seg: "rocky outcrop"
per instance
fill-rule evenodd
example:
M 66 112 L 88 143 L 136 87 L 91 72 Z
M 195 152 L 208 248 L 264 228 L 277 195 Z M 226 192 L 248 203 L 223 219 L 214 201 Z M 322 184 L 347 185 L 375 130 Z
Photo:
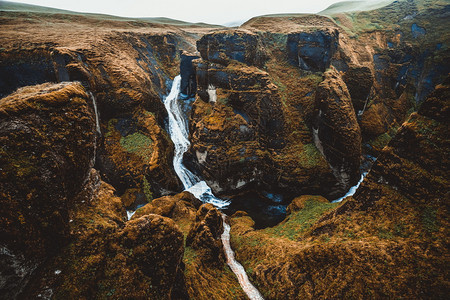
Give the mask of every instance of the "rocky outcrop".
M 387 187 L 394 190 L 414 203 L 421 204 L 428 204 L 432 207 L 439 206 L 439 199 L 445 199 L 447 191 L 444 183 L 448 180 L 448 139 L 447 135 L 449 110 L 450 81 L 448 78 L 446 83 L 437 87 L 435 91 L 430 94 L 417 113 L 413 113 L 398 131 L 392 141 L 383 149 L 382 153 L 373 166 L 368 176 L 354 197 L 355 201 L 350 201 L 343 206 L 342 210 L 355 204 L 362 210 L 367 210 L 380 199 L 380 190 Z
M 367 105 L 368 100 L 373 85 L 374 77 L 369 67 L 359 66 L 351 66 L 345 73 L 342 77 L 348 89 L 353 105 L 353 107 L 358 116 L 362 115 Z
M 186 266 L 185 274 L 186 290 L 191 298 L 206 299 L 210 298 L 231 299 L 236 298 L 243 299 L 247 296 L 243 291 L 238 282 L 236 276 L 226 264 L 225 259 L 225 255 L 221 239 L 221 235 L 223 231 L 223 225 L 222 214 L 215 207 L 210 204 L 203 204 L 198 210 L 187 232 L 186 239 L 186 248 L 184 256 L 184 262 Z
M 204 204 L 198 209 L 195 221 L 192 225 L 190 230 L 186 238 L 186 246 L 188 246 L 203 253 L 202 255 L 204 263 L 209 263 L 213 265 L 222 265 L 224 262 L 223 246 L 220 237 L 223 231 L 223 222 L 221 213 L 211 204 Z
M 126 216 L 122 200 L 114 195 L 114 188 L 101 180 L 98 172 L 93 169 L 97 144 L 96 120 L 92 100 L 80 83 L 66 83 L 46 84 L 23 88 L 0 100 L 0 137 L 3 146 L 0 158 L 0 166 L 2 170 L 0 200 L 2 206 L 1 229 L 0 277 L 2 298 L 34 298 L 38 297 L 101 298 L 127 294 L 135 298 L 150 298 L 167 299 L 187 297 L 183 281 L 183 235 L 173 220 L 153 214 L 143 216 L 125 224 Z M 184 193 L 179 198 L 192 202 L 185 205 L 200 205 L 192 195 Z M 180 206 L 180 214 L 189 214 L 189 210 Z M 139 285 L 129 278 L 141 278 Z M 162 203 L 157 209 L 164 210 Z
M 0 72 L 0 98 L 4 97 L 10 94 L 20 87 L 35 85 L 50 82 L 54 83 L 58 82 L 74 80 L 85 80 L 88 78 L 82 74 L 84 69 L 78 70 L 73 66 L 74 58 L 68 54 L 57 50 L 50 51 L 44 47 L 38 47 L 28 50 L 24 49 L 20 51 L 8 52 L 1 53 Z
M 344 82 L 338 72 L 333 68 L 324 74 L 325 78 L 318 87 L 316 95 L 316 125 L 313 127 L 316 146 L 326 158 L 330 165 L 338 181 L 339 186 L 337 188 L 341 192 L 345 192 L 349 187 L 354 185 L 359 179 L 359 170 L 361 158 L 361 133 L 348 90 Z
M 251 65 L 262 67 L 268 58 L 265 52 L 260 39 L 259 36 L 248 31 L 238 30 L 222 31 L 205 35 L 197 42 L 197 48 L 203 59 L 218 64 L 227 65 L 232 60 Z
M 198 86 L 198 96 L 192 110 L 190 122 L 190 132 L 191 148 L 186 157 L 186 164 L 201 173 L 216 194 L 236 195 L 236 191 L 260 187 L 288 195 L 304 192 L 329 194 L 336 181 L 328 165 L 314 145 L 312 137 L 304 119 L 312 119 L 314 86 L 318 83 L 315 76 L 300 78 L 301 85 L 291 76 L 300 76 L 296 68 L 279 59 L 278 54 L 258 62 L 234 57 L 236 47 L 250 50 L 252 46 L 247 41 L 257 39 L 257 48 L 268 49 L 260 35 L 237 31 L 233 36 L 228 30 L 204 36 L 197 44 L 203 59 L 195 61 Z M 232 45 L 227 41 L 237 34 L 239 45 Z M 280 42 L 272 36 L 267 43 L 274 47 Z M 214 40 L 214 46 L 206 52 L 207 41 Z M 265 63 L 264 72 L 261 68 L 261 61 Z M 223 59 L 217 60 L 220 55 Z
M 198 97 L 193 106 L 190 124 L 190 139 L 192 143 L 190 152 L 198 162 L 198 167 L 215 192 L 230 191 L 250 183 L 261 180 L 260 174 L 270 163 L 268 149 L 277 149 L 283 146 L 283 117 L 276 88 L 270 81 L 266 73 L 252 67 L 244 67 L 237 65 L 222 66 L 199 60 L 197 64 Z
M 189 98 L 195 97 L 197 87 L 195 71 L 193 67 L 192 61 L 195 59 L 201 58 L 197 55 L 190 54 L 186 52 L 182 52 L 180 56 L 181 61 L 180 62 L 180 66 L 181 84 L 180 88 L 181 96 L 188 99 Z
M 176 221 L 183 219 L 193 220 L 195 219 L 196 211 L 203 203 L 194 196 L 189 192 L 185 191 L 174 196 L 166 196 L 152 200 L 152 202 L 138 209 L 134 214 L 131 219 L 136 219 L 148 214 L 155 214 L 170 218 Z
M 93 171 L 84 191 L 77 198 L 78 202 L 71 212 L 70 230 L 71 234 L 71 242 L 58 254 L 47 261 L 32 278 L 21 297 L 33 298 L 48 294 L 52 297 L 87 298 L 96 298 L 119 297 L 126 294 L 133 298 L 182 299 L 185 292 L 182 279 L 183 235 L 171 219 L 152 214 L 125 223 L 125 211 L 120 198 L 114 195 L 114 188 L 100 180 L 97 172 Z M 141 278 L 138 282 L 129 278 Z
M 287 54 L 291 63 L 303 70 L 318 72 L 323 72 L 330 66 L 331 60 L 336 52 L 338 47 L 339 34 L 338 30 L 332 29 L 330 30 L 320 30 L 309 32 L 308 31 L 289 34 L 287 38 Z
M 115 186 L 119 194 L 124 194 L 128 199 L 129 206 L 145 203 L 159 196 L 172 190 L 179 190 L 181 184 L 174 174 L 172 162 L 173 154 L 173 144 L 167 134 L 159 125 L 155 115 L 145 110 L 136 110 L 134 114 L 109 120 L 106 132 L 103 139 L 104 143 L 99 155 L 99 163 L 105 179 Z
M 294 298 L 327 298 L 372 297 L 429 298 L 445 298 L 448 289 L 447 280 L 448 249 L 445 245 L 448 234 L 448 205 L 442 200 L 448 198 L 448 167 L 449 147 L 448 140 L 449 88 L 448 82 L 435 90 L 423 104 L 417 113 L 413 113 L 400 129 L 382 153 L 354 196 L 346 199 L 342 204 L 329 204 L 314 196 L 303 196 L 293 201 L 290 207 L 290 213 L 284 221 L 275 227 L 262 230 L 254 230 L 252 220 L 246 215 L 238 214 L 231 219 L 232 244 L 237 256 L 247 270 L 251 270 L 250 275 L 267 299 Z
M 73 204 L 74 198 L 81 190 L 88 177 L 90 169 L 94 163 L 96 144 L 95 121 L 90 100 L 83 87 L 77 83 L 63 83 L 59 84 L 46 84 L 23 88 L 9 96 L 0 100 L 0 139 L 2 145 L 0 159 L 1 177 L 0 200 L 3 212 L 0 219 L 2 252 L 2 289 L 9 297 L 13 297 L 26 283 L 27 276 L 43 261 L 50 255 L 62 247 L 69 236 L 69 210 Z
M 129 193 L 130 189 L 134 189 L 135 205 L 169 193 L 181 190 L 181 183 L 174 172 L 172 163 L 173 151 L 173 144 L 164 129 L 164 120 L 167 115 L 161 99 L 168 91 L 168 81 L 178 73 L 176 62 L 178 53 L 177 48 L 178 36 L 169 34 L 145 35 L 118 34 L 108 38 L 114 50 L 109 45 L 105 45 L 97 51 L 108 53 L 117 51 L 117 47 L 121 50 L 120 59 L 115 55 L 91 63 L 91 88 L 98 99 L 100 114 L 102 118 L 104 137 L 99 156 L 98 166 L 104 178 L 114 186 L 119 194 Z M 121 65 L 117 66 L 117 61 L 121 61 Z

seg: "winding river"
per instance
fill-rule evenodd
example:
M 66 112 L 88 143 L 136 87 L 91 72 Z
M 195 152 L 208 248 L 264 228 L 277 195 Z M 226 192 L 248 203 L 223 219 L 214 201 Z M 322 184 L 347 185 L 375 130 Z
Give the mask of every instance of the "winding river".
M 182 110 L 178 99 L 180 92 L 181 76 L 177 75 L 174 79 L 170 93 L 164 100 L 164 104 L 168 113 L 169 119 L 169 134 L 175 146 L 175 150 L 173 162 L 175 171 L 183 184 L 185 190 L 190 192 L 203 202 L 211 203 L 218 208 L 224 208 L 229 205 L 229 202 L 218 198 L 214 196 L 209 186 L 201 179 L 186 168 L 183 164 L 183 154 L 189 149 L 190 143 L 188 137 L 187 120 Z M 242 288 L 249 298 L 257 300 L 263 298 L 257 289 L 251 284 L 245 271 L 241 264 L 235 260 L 234 253 L 230 245 L 230 227 L 225 221 L 225 217 L 223 214 L 223 219 L 224 231 L 221 237 L 228 264 L 237 277 Z

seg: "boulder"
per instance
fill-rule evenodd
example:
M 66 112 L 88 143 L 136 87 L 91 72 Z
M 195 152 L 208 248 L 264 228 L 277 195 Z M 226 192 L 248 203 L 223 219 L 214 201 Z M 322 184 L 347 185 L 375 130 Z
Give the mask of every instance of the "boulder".
M 262 67 L 268 58 L 267 54 L 262 46 L 262 42 L 257 34 L 248 31 L 240 30 L 230 30 L 228 31 L 221 31 L 204 35 L 197 43 L 197 48 L 201 55 L 202 59 L 215 63 L 226 65 L 232 60 L 251 65 Z
M 321 82 L 316 93 L 316 123 L 314 127 L 314 132 L 315 142 L 317 147 L 328 161 L 338 182 L 337 193 L 344 193 L 351 186 L 358 182 L 360 175 L 361 143 L 361 131 L 355 113 L 348 90 L 339 73 L 333 68 L 324 73 L 324 81 Z
M 2 247 L 2 284 L 1 289 L 11 298 L 25 285 L 27 277 L 37 266 L 66 243 L 69 236 L 69 210 L 74 206 L 74 198 L 82 189 L 87 180 L 94 162 L 96 145 L 95 118 L 90 99 L 80 83 L 66 83 L 56 84 L 50 83 L 22 88 L 9 96 L 0 100 L 0 139 L 2 146 L 0 150 L 0 202 L 2 210 L 0 221 L 0 232 Z
M 190 247 L 196 250 L 201 250 L 203 261 L 207 263 L 211 263 L 215 266 L 222 265 L 225 259 L 222 242 L 220 238 L 223 231 L 223 225 L 222 214 L 211 204 L 203 204 L 197 212 L 196 218 L 186 238 L 186 246 Z
M 339 35 L 339 31 L 335 29 L 326 30 L 323 29 L 315 31 L 306 31 L 289 34 L 287 40 L 287 54 L 290 62 L 303 70 L 318 72 L 323 72 L 330 66 L 331 60 L 338 48 Z
M 183 219 L 181 218 L 195 219 L 195 213 L 198 208 L 202 205 L 202 202 L 189 192 L 185 191 L 174 196 L 166 196 L 158 198 L 153 200 L 148 204 L 138 209 L 132 217 L 131 220 L 136 219 L 148 214 L 156 214 L 176 220 Z

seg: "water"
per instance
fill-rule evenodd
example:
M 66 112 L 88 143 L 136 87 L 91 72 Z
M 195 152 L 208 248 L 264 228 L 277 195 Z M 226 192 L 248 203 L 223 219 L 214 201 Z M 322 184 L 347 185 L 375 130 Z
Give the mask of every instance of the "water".
M 96 128 L 97 132 L 101 135 L 101 132 L 99 120 L 99 116 L 97 106 L 96 100 L 94 96 L 90 91 L 89 93 L 88 93 L 93 103 L 94 110 L 96 122 Z
M 225 221 L 225 215 L 221 215 L 223 216 L 224 231 L 221 236 L 221 238 L 224 248 L 227 259 L 227 263 L 231 269 L 236 275 L 241 286 L 251 300 L 256 300 L 263 299 L 262 295 L 259 292 L 250 282 L 244 268 L 240 263 L 235 260 L 233 251 L 230 244 L 230 227 Z
M 286 208 L 289 203 L 284 201 L 281 195 L 270 193 L 264 191 L 250 190 L 250 191 L 238 194 L 232 198 L 230 206 L 223 210 L 225 214 L 231 215 L 238 211 L 246 211 L 255 223 L 254 229 L 261 229 L 274 226 L 278 224 L 286 218 Z
M 170 94 L 164 99 L 164 104 L 168 113 L 169 119 L 169 133 L 174 144 L 175 148 L 173 163 L 175 171 L 182 183 L 185 190 L 190 192 L 199 199 L 204 202 L 212 204 L 219 208 L 224 208 L 229 205 L 229 201 L 222 200 L 214 196 L 209 186 L 202 180 L 186 168 L 185 167 L 182 162 L 184 153 L 189 149 L 190 143 L 188 137 L 187 122 L 181 108 L 178 98 L 180 92 L 181 76 L 179 75 L 175 77 Z
M 347 197 L 352 196 L 355 194 L 356 190 L 357 190 L 364 179 L 364 178 L 367 174 L 367 172 L 365 172 L 361 174 L 361 178 L 360 179 L 356 185 L 351 187 L 347 193 L 343 196 L 337 199 L 332 201 L 332 203 L 335 203 L 340 202 Z
M 202 180 L 186 168 L 182 162 L 184 153 L 189 149 L 190 143 L 188 139 L 187 121 L 180 107 L 179 99 L 180 90 L 181 76 L 179 75 L 174 78 L 172 88 L 169 94 L 164 100 L 164 104 L 168 113 L 169 119 L 169 133 L 174 144 L 175 150 L 173 162 L 175 171 L 182 182 L 185 189 L 204 202 L 210 203 L 219 208 L 224 208 L 228 206 L 230 202 L 218 198 L 214 196 L 209 186 Z M 249 298 L 257 300 L 263 299 L 259 292 L 250 282 L 244 268 L 235 260 L 233 252 L 230 245 L 230 226 L 225 221 L 225 217 L 223 214 L 223 219 L 224 231 L 221 237 L 228 264 L 237 277 L 242 288 Z M 213 91 L 210 97 L 214 98 Z

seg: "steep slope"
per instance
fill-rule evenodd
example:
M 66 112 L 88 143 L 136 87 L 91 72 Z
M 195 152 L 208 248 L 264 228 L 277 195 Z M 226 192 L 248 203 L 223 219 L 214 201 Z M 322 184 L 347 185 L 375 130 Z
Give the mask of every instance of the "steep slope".
M 180 49 L 192 50 L 196 37 L 210 29 L 203 26 L 189 26 L 177 27 L 143 21 L 59 12 L 1 11 L 0 100 L 2 152 L 0 156 L 1 180 L 1 212 L 0 297 L 9 299 L 45 297 L 94 298 L 116 297 L 122 295 L 138 298 L 187 298 L 182 262 L 184 251 L 183 234 L 173 220 L 152 213 L 127 223 L 125 208 L 144 204 L 162 194 L 170 194 L 182 188 L 172 168 L 173 145 L 164 129 L 165 110 L 161 99 L 166 93 L 172 79 L 179 71 Z
M 409 298 L 444 299 L 449 292 L 448 273 L 448 229 L 449 139 L 449 103 L 450 81 L 446 85 L 438 86 L 423 104 L 418 113 L 413 113 L 386 147 L 353 198 L 349 198 L 336 208 L 324 199 L 316 196 L 304 196 L 293 201 L 289 210 L 289 215 L 283 223 L 272 228 L 254 231 L 252 220 L 244 214 L 236 214 L 232 219 L 232 243 L 238 258 L 251 273 L 253 280 L 268 299 L 293 298 Z
M 360 163 L 368 161 L 377 156 L 408 115 L 418 107 L 437 84 L 441 83 L 450 70 L 446 60 L 449 56 L 447 45 L 449 41 L 447 16 L 450 6 L 444 1 L 405 1 L 392 2 L 370 11 L 330 13 L 331 17 L 315 15 L 269 15 L 251 19 L 238 29 L 217 31 L 204 36 L 196 44 L 202 58 L 195 63 L 199 88 L 191 120 L 191 151 L 186 160 L 201 173 L 216 192 L 227 196 L 253 189 L 283 194 L 289 200 L 299 194 L 320 194 L 331 200 L 338 198 L 360 179 Z M 440 24 L 431 30 L 426 29 L 433 23 Z M 267 107 L 273 114 L 265 113 Z M 325 115 L 324 107 L 330 110 Z
M 164 129 L 164 120 L 166 113 L 161 99 L 168 91 L 168 83 L 179 71 L 179 49 L 192 50 L 195 40 L 201 32 L 207 32 L 209 28 L 195 25 L 180 28 L 157 23 L 119 18 L 108 18 L 104 16 L 48 12 L 39 13 L 18 11 L 2 13 L 2 29 L 0 33 L 2 44 L 0 55 L 0 96 L 7 95 L 19 87 L 47 82 L 79 81 L 88 89 L 97 105 L 100 122 L 100 133 L 96 164 L 103 177 L 115 187 L 119 195 L 126 194 L 128 205 L 137 202 L 144 202 L 151 199 L 152 195 L 158 196 L 182 189 L 172 167 L 173 146 Z
M 225 262 L 220 234 L 223 229 L 219 211 L 188 193 L 175 194 L 183 189 L 173 169 L 173 144 L 166 131 L 167 114 L 162 102 L 176 74 L 182 74 L 182 98 L 197 97 L 189 111 L 190 99 L 183 106 L 189 114 L 191 147 L 183 162 L 207 181 L 216 193 L 250 204 L 252 196 L 272 216 L 283 211 L 290 201 L 285 222 L 259 231 L 245 212 L 237 212 L 231 219 L 232 246 L 254 282 L 267 298 L 445 298 L 448 293 L 448 131 L 449 67 L 449 1 L 400 0 L 371 11 L 327 11 L 327 15 L 276 15 L 253 18 L 237 29 L 218 30 L 216 26 L 182 23 L 172 20 L 131 19 L 31 8 L 2 11 L 0 34 L 0 177 L 0 298 L 103 298 L 201 299 L 246 297 L 237 280 Z M 340 204 L 330 203 L 356 183 L 372 155 L 378 159 L 355 196 Z M 140 207 L 128 222 L 126 211 Z

